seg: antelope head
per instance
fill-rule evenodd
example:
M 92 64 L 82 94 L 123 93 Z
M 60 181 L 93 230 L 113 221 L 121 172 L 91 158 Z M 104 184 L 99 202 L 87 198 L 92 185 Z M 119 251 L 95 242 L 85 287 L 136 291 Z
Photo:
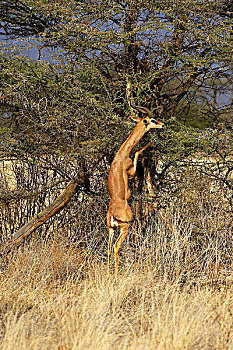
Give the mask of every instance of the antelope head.
M 147 131 L 153 128 L 162 128 L 164 124 L 161 122 L 157 120 L 153 117 L 153 115 L 150 110 L 145 107 L 143 107 L 139 106 L 141 107 L 136 107 L 137 110 L 143 113 L 146 113 L 148 116 L 144 118 L 140 118 L 135 116 L 130 118 L 138 122 L 143 121 L 144 124 L 146 128 L 146 132 Z

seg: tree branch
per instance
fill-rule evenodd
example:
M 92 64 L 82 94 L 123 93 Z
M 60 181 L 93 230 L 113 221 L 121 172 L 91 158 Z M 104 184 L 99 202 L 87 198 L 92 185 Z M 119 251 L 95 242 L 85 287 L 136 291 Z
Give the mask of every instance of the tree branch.
M 14 233 L 12 239 L 4 244 L 0 246 L 2 251 L 7 254 L 13 247 L 17 247 L 21 245 L 28 236 L 35 231 L 35 229 L 42 225 L 44 223 L 50 218 L 61 211 L 70 201 L 73 196 L 81 187 L 85 185 L 85 181 L 84 178 L 79 178 L 75 177 L 74 179 L 70 181 L 61 193 L 50 205 L 45 208 L 39 213 L 34 216 L 31 220 Z

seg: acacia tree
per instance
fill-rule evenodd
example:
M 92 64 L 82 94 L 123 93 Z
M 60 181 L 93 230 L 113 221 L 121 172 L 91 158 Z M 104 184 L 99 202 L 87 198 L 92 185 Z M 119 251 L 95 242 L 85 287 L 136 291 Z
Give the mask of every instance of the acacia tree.
M 1 77 L 3 84 L 1 91 L 1 110 L 6 112 L 7 118 L 3 123 L 3 143 L 1 149 L 3 155 L 19 157 L 50 155 L 51 169 L 56 169 L 63 181 L 71 180 L 75 173 L 76 164 L 81 165 L 86 179 L 91 177 L 95 165 L 99 165 L 105 154 L 110 162 L 116 149 L 129 132 L 130 125 L 127 121 L 128 115 L 133 112 L 136 105 L 142 105 L 152 110 L 158 118 L 167 122 L 167 127 L 161 135 L 155 152 L 167 155 L 164 170 L 169 168 L 173 161 L 189 154 L 198 147 L 217 152 L 221 149 L 223 144 L 228 146 L 225 153 L 229 152 L 232 136 L 230 131 L 220 142 L 216 141 L 216 132 L 207 133 L 208 137 L 200 138 L 200 132 L 186 126 L 192 122 L 197 126 L 212 127 L 223 132 L 224 127 L 230 127 L 230 123 L 223 112 L 225 107 L 220 110 L 212 101 L 216 98 L 216 86 L 215 82 L 218 78 L 218 91 L 224 88 L 224 79 L 228 81 L 228 86 L 232 85 L 231 54 L 232 50 L 231 19 L 227 1 L 172 1 L 168 0 L 156 1 L 105 1 L 95 0 L 86 2 L 78 1 L 32 1 L 2 0 L 0 6 L 0 12 L 2 20 L 2 34 L 11 39 L 24 38 L 23 43 L 36 47 L 39 59 L 33 62 L 23 57 L 1 55 Z M 63 161 L 56 165 L 57 157 L 62 157 Z M 88 191 L 88 181 L 86 180 L 85 190 Z

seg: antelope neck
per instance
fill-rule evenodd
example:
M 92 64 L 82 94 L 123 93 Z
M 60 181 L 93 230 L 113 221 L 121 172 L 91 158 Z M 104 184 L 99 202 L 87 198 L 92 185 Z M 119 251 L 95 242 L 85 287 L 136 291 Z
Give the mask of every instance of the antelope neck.
M 140 121 L 132 132 L 127 139 L 122 145 L 119 149 L 125 153 L 129 154 L 131 151 L 136 145 L 144 135 L 146 133 L 146 129 L 145 125 L 143 121 Z

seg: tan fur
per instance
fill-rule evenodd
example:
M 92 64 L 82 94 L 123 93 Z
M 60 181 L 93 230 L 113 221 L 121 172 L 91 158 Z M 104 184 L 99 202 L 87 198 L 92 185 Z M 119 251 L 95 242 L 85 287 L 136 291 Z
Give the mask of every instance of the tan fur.
M 128 185 L 128 179 L 133 177 L 135 175 L 138 157 L 143 150 L 150 146 L 150 143 L 135 153 L 134 162 L 129 158 L 130 153 L 146 132 L 152 128 L 162 128 L 162 123 L 157 121 L 153 121 L 148 117 L 139 121 L 139 122 L 128 138 L 122 145 L 116 155 L 110 167 L 108 181 L 108 186 L 110 198 L 109 209 L 107 215 L 107 223 L 109 231 L 108 258 L 108 267 L 110 272 L 110 260 L 112 240 L 115 228 L 119 226 L 121 230 L 121 232 L 114 246 L 115 260 L 115 271 L 118 272 L 118 251 L 122 242 L 123 242 L 128 233 L 129 223 L 133 219 L 133 215 L 128 203 L 130 196 L 130 191 Z

